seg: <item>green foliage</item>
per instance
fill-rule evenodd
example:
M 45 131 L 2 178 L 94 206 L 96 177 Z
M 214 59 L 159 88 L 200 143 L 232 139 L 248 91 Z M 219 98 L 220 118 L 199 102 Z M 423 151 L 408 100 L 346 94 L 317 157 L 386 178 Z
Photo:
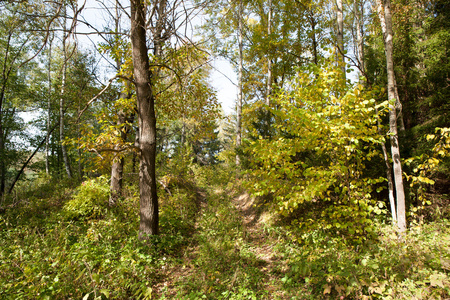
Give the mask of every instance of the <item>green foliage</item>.
M 100 176 L 100 177 L 84 181 L 75 191 L 75 194 L 72 199 L 65 203 L 64 208 L 67 219 L 86 219 L 97 218 L 103 215 L 105 212 L 110 192 L 110 188 L 108 183 L 108 179 L 104 176 Z
M 247 216 L 238 207 L 237 197 L 241 186 L 233 186 L 235 171 L 217 166 L 207 168 L 196 166 L 191 178 L 172 177 L 169 181 L 170 196 L 166 191 L 160 191 L 161 203 L 161 235 L 142 242 L 137 238 L 138 218 L 138 194 L 136 186 L 128 186 L 124 192 L 125 199 L 109 210 L 99 219 L 65 220 L 62 202 L 70 200 L 71 189 L 64 183 L 44 178 L 18 196 L 21 201 L 0 214 L 0 287 L 0 299 L 253 299 L 353 299 L 408 299 L 419 295 L 424 299 L 448 298 L 450 294 L 448 271 L 450 267 L 450 240 L 449 221 L 445 219 L 432 224 L 413 225 L 400 245 L 394 230 L 389 226 L 374 224 L 376 239 L 368 239 L 364 244 L 356 246 L 346 241 L 349 237 L 343 234 L 335 236 L 322 229 L 312 229 L 307 232 L 296 227 L 270 224 L 258 228 L 242 221 Z M 202 183 L 201 197 L 197 194 L 194 179 Z M 266 249 L 271 259 L 261 259 L 260 249 Z
M 106 210 L 108 190 L 107 180 L 103 177 L 86 181 L 84 185 L 77 187 L 75 197 L 70 197 L 71 190 L 63 183 L 52 180 L 43 180 L 26 193 L 17 196 L 25 199 L 0 215 L 0 238 L 2 245 L 0 252 L 0 299 L 100 299 L 153 299 L 155 294 L 154 285 L 158 282 L 169 265 L 177 261 L 188 241 L 194 220 L 192 213 L 188 215 L 185 211 L 196 212 L 197 203 L 191 188 L 180 188 L 180 192 L 172 190 L 173 199 L 169 201 L 162 196 L 161 235 L 153 238 L 149 241 L 140 241 L 137 236 L 138 220 L 138 194 L 134 186 L 127 188 L 123 194 L 128 196 L 115 207 Z M 68 214 L 79 216 L 68 220 Z M 88 204 L 82 208 L 74 204 Z M 74 208 L 67 213 L 67 206 Z M 63 207 L 61 201 L 67 201 Z
M 274 133 L 269 139 L 257 135 L 257 128 L 253 129 L 254 138 L 247 141 L 247 156 L 253 157 L 248 174 L 253 177 L 247 186 L 255 196 L 271 196 L 274 209 L 284 216 L 295 214 L 299 210 L 311 211 L 315 206 L 317 215 L 304 214 L 298 224 L 346 232 L 361 237 L 370 230 L 374 213 L 379 214 L 379 206 L 372 198 L 373 186 L 384 179 L 367 175 L 364 171 L 366 165 L 379 156 L 378 147 L 384 137 L 378 136 L 377 123 L 376 104 L 369 93 L 363 90 L 361 86 L 349 87 L 343 79 L 340 71 L 330 65 L 319 69 L 316 65 L 300 71 L 290 90 L 283 91 L 274 98 L 272 107 Z M 377 105 L 380 110 L 385 106 Z
M 432 186 L 434 186 L 439 177 L 445 176 L 449 173 L 450 150 L 450 128 L 436 128 L 435 133 L 426 135 L 424 143 L 428 144 L 429 150 L 417 156 L 406 159 L 405 164 L 409 167 L 410 171 L 409 174 L 404 174 L 410 185 L 410 192 L 411 202 L 416 205 L 411 209 L 414 214 L 435 203 L 433 203 L 436 198 L 437 197 L 430 192 Z
M 283 258 L 289 262 L 289 268 L 282 280 L 286 289 L 294 290 L 298 289 L 299 295 L 312 293 L 311 299 L 326 297 L 333 299 L 395 299 L 410 299 L 414 297 L 421 299 L 435 299 L 448 297 L 450 292 L 448 271 L 449 253 L 447 249 L 449 242 L 448 219 L 438 223 L 430 225 L 413 227 L 405 242 L 399 245 L 396 234 L 393 228 L 389 226 L 377 226 L 376 231 L 379 239 L 358 247 L 345 245 L 342 237 L 332 238 L 322 231 L 317 230 L 306 233 L 295 231 L 286 231 L 288 240 L 292 242 L 292 236 L 298 236 L 298 243 L 283 243 L 277 250 L 282 251 Z M 434 242 L 440 236 L 441 243 Z

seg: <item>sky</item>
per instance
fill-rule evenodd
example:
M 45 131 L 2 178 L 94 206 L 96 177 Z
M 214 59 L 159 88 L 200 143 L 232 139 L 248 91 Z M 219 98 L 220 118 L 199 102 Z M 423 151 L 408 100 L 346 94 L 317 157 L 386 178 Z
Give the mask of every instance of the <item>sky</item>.
M 237 96 L 237 77 L 230 63 L 223 59 L 215 58 L 211 61 L 212 73 L 211 71 L 210 83 L 214 90 L 216 90 L 218 99 L 221 104 L 224 111 L 227 115 L 233 113 Z M 86 4 L 82 14 L 86 21 L 93 25 L 98 29 L 103 27 L 104 20 L 108 18 L 107 13 L 101 10 L 99 2 L 92 0 L 86 0 Z M 95 35 L 81 35 L 77 37 L 81 46 L 86 49 L 94 49 L 94 44 L 102 40 Z M 83 24 L 79 24 L 77 28 L 77 32 L 91 32 L 93 31 Z M 192 22 L 194 26 L 201 25 L 204 17 L 200 14 Z M 197 39 L 192 32 L 188 35 L 191 35 L 193 40 Z M 85 0 L 79 0 L 79 7 L 83 4 Z M 109 79 L 106 77 L 105 82 Z M 110 77 L 114 76 L 112 73 Z

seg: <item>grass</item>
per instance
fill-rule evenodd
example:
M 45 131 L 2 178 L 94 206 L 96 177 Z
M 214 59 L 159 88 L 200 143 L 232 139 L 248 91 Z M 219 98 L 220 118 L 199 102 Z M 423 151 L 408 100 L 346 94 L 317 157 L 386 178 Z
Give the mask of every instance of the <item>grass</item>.
M 137 240 L 138 218 L 138 195 L 136 186 L 127 187 L 126 196 L 117 208 L 102 210 L 102 215 L 77 219 L 67 218 L 63 206 L 75 197 L 73 186 L 43 180 L 13 199 L 17 204 L 0 214 L 0 299 L 332 299 L 450 299 L 450 221 L 444 218 L 424 224 L 413 224 L 403 242 L 399 242 L 390 225 L 376 224 L 377 237 L 362 244 L 354 244 L 349 237 L 332 235 L 319 229 L 307 231 L 291 226 L 259 207 L 254 206 L 257 202 L 242 191 L 234 173 L 222 168 L 207 168 L 193 167 L 191 179 L 179 178 L 170 185 L 171 196 L 165 190 L 160 190 L 161 212 L 161 235 L 145 242 Z

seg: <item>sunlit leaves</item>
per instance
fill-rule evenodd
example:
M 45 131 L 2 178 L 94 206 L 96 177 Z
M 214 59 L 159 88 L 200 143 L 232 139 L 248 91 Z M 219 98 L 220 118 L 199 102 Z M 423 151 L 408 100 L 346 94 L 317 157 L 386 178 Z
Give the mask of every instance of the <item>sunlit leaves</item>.
M 275 135 L 267 139 L 260 137 L 249 142 L 247 151 L 254 159 L 251 173 L 257 182 L 251 188 L 257 195 L 272 195 L 278 211 L 283 215 L 291 214 L 304 203 L 319 203 L 323 200 L 330 204 L 321 214 L 333 228 L 360 233 L 369 225 L 370 212 L 379 213 L 379 208 L 371 199 L 372 183 L 365 178 L 364 171 L 366 162 L 378 154 L 377 148 L 382 139 L 378 134 L 376 123 L 378 117 L 375 112 L 375 101 L 359 86 L 354 87 L 348 86 L 341 79 L 339 71 L 330 66 L 325 66 L 321 69 L 315 66 L 299 71 L 290 91 L 283 91 L 274 97 L 273 114 Z M 355 222 L 362 228 L 354 228 Z

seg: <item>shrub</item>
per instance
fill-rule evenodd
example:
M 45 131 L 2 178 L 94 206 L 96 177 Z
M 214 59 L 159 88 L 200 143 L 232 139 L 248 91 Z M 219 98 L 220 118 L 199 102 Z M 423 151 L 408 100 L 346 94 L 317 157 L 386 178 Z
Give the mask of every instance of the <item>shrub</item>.
M 109 187 L 108 180 L 104 175 L 97 178 L 84 181 L 76 190 L 76 192 L 72 199 L 67 202 L 64 206 L 64 210 L 66 214 L 67 219 L 87 219 L 100 217 L 105 212 L 110 191 Z

